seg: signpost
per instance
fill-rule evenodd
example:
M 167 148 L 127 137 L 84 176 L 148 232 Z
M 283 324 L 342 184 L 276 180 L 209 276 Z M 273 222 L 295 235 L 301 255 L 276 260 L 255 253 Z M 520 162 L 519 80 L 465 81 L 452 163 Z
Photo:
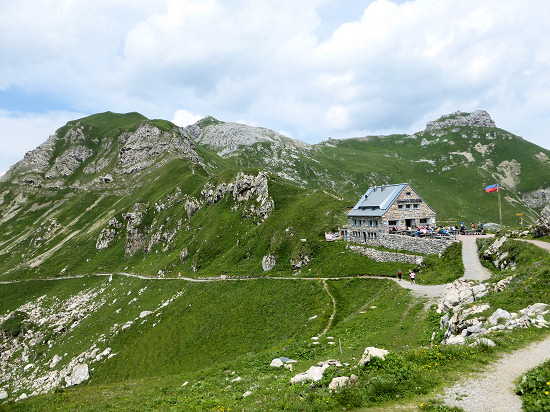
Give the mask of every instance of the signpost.
M 523 228 L 523 213 L 516 213 L 517 216 L 520 216 L 520 223 L 522 230 Z

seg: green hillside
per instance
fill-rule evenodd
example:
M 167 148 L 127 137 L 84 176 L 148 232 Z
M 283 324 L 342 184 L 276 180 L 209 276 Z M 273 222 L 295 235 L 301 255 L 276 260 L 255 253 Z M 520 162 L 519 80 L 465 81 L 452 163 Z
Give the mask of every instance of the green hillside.
M 346 213 L 370 185 L 409 182 L 435 211 L 442 224 L 475 221 L 498 222 L 497 193 L 485 194 L 484 186 L 500 182 L 504 226 L 517 226 L 516 213 L 523 212 L 529 224 L 535 220 L 542 206 L 528 199 L 550 188 L 550 152 L 496 127 L 459 126 L 416 133 L 329 141 L 311 146 L 265 129 L 227 123 L 208 117 L 185 129 L 164 120 L 150 120 L 137 113 L 119 114 L 107 112 L 72 121 L 9 170 L 0 181 L 0 335 L 2 347 L 0 393 L 10 394 L 0 410 L 338 410 L 424 400 L 444 381 L 457 378 L 457 370 L 476 369 L 503 351 L 544 335 L 545 329 L 496 334 L 497 347 L 440 347 L 439 317 L 432 306 L 391 280 L 364 276 L 394 277 L 398 270 L 419 269 L 419 283 L 440 284 L 455 280 L 463 273 L 460 244 L 439 255 L 424 256 L 424 265 L 374 261 L 350 251 L 342 240 L 325 242 L 325 235 L 346 224 Z M 515 309 L 549 299 L 541 285 L 548 279 L 548 257 L 529 245 L 505 244 L 515 268 L 495 269 L 491 283 L 516 273 L 538 293 L 524 294 L 522 283 L 513 283 L 509 293 L 490 294 L 486 301 Z M 339 359 L 343 366 L 330 368 L 321 382 L 305 385 L 289 385 L 291 377 L 326 359 Z M 355 367 L 367 345 L 391 350 L 388 361 Z M 327 388 L 333 375 L 358 375 L 359 384 L 334 393 Z M 67 380 L 80 363 L 89 366 L 89 378 L 72 387 Z M 283 356 L 297 361 L 292 370 L 269 367 L 271 360 Z M 513 301 L 514 292 L 521 293 L 521 301 Z M 23 394 L 34 396 L 12 402 Z

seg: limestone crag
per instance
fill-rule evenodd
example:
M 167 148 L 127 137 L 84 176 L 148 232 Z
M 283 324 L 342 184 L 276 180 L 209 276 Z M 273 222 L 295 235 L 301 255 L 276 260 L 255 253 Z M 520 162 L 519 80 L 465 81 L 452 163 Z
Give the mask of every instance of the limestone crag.
M 535 208 L 544 207 L 550 205 L 550 188 L 546 189 L 541 189 L 526 193 L 522 197 L 523 202 L 528 206 Z
M 172 193 L 166 195 L 152 206 L 142 203 L 136 203 L 131 211 L 120 216 L 126 224 L 125 257 L 131 256 L 140 251 L 144 254 L 148 254 L 160 244 L 160 251 L 165 252 L 171 247 L 176 236 L 182 229 L 184 220 L 191 219 L 193 215 L 203 207 L 213 204 L 230 195 L 234 203 L 232 211 L 239 211 L 245 219 L 256 219 L 259 225 L 268 218 L 275 206 L 273 200 L 269 195 L 268 180 L 266 172 L 259 172 L 257 176 L 239 172 L 233 182 L 227 183 L 222 183 L 217 186 L 207 183 L 201 191 L 200 200 L 183 193 L 179 187 Z M 98 252 L 109 247 L 122 236 L 120 232 L 121 224 L 114 216 L 99 235 L 95 245 Z M 180 203 L 184 203 L 184 208 L 187 216 L 170 216 L 163 221 L 158 221 L 157 215 L 162 211 L 167 210 Z M 186 253 L 180 257 L 182 263 L 190 252 L 185 247 Z M 184 230 L 189 230 L 187 225 Z
M 83 162 L 93 155 L 93 151 L 87 147 L 78 145 L 80 146 L 72 146 L 61 155 L 55 159 L 53 166 L 46 172 L 45 177 L 47 179 L 62 176 L 70 176 L 80 165 Z
M 67 178 L 82 170 L 82 177 L 72 181 L 70 188 L 85 190 L 95 185 L 113 182 L 116 174 L 128 174 L 140 171 L 150 167 L 165 158 L 174 157 L 204 166 L 202 159 L 196 152 L 194 142 L 178 128 L 168 131 L 162 130 L 145 120 L 135 131 L 126 131 L 121 133 L 116 140 L 112 138 L 95 138 L 92 126 L 83 126 L 78 122 L 63 134 L 62 128 L 35 149 L 25 154 L 24 158 L 13 166 L 1 179 L 31 188 L 51 188 L 58 189 L 67 187 Z M 103 175 L 96 175 L 103 171 Z
M 536 224 L 535 233 L 535 237 L 547 236 L 550 235 L 550 203 L 542 210 L 539 218 Z
M 203 128 L 197 126 L 202 122 L 200 121 L 195 124 L 181 129 L 183 134 L 187 135 L 197 142 L 207 146 L 216 151 L 220 156 L 225 157 L 233 155 L 243 147 L 262 142 L 278 146 L 285 146 L 291 150 L 310 150 L 311 146 L 304 142 L 287 137 L 266 128 L 249 126 L 243 124 L 219 122 L 215 124 L 211 124 Z
M 491 261 L 496 268 L 503 270 L 509 268 L 513 269 L 516 267 L 516 263 L 509 257 L 509 252 L 505 251 L 500 251 L 502 246 L 506 241 L 508 237 L 504 236 L 503 237 L 497 238 L 495 240 L 483 253 L 481 256 L 482 259 Z
M 207 205 L 213 204 L 217 202 L 227 194 L 232 195 L 234 201 L 243 205 L 242 213 L 243 217 L 248 218 L 257 217 L 262 223 L 270 215 L 274 208 L 274 204 L 273 200 L 269 195 L 267 173 L 261 172 L 256 176 L 239 172 L 234 182 L 228 184 L 223 183 L 215 187 L 210 184 L 205 185 L 201 193 L 201 197 Z
M 165 153 L 170 153 L 180 158 L 184 158 L 196 163 L 202 164 L 202 160 L 195 151 L 195 145 L 190 139 L 182 135 L 178 132 L 170 132 L 162 131 L 158 128 L 147 123 L 143 123 L 135 132 L 125 132 L 119 137 L 118 142 L 120 147 L 118 157 L 118 162 L 121 168 L 119 173 L 132 173 L 146 168 L 150 166 L 157 160 L 159 156 Z
M 466 113 L 458 111 L 453 113 L 441 116 L 438 120 L 427 122 L 426 131 L 432 131 L 448 127 L 466 126 L 479 127 L 496 127 L 495 123 L 487 112 L 483 110 L 478 110 L 471 113 Z

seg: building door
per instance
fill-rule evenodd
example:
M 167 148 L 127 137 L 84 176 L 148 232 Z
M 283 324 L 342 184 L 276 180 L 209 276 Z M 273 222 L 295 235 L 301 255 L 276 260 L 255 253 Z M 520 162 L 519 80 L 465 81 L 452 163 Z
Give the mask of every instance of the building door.
M 415 219 L 405 219 L 405 223 L 406 227 L 411 227 L 415 226 Z

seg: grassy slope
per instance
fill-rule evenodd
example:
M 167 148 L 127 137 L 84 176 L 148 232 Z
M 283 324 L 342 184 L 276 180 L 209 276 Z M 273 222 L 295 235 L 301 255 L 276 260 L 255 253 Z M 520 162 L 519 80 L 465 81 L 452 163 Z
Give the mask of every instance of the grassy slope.
M 534 328 L 494 333 L 489 337 L 498 344 L 494 349 L 483 348 L 430 346 L 431 333 L 439 322 L 435 312 L 426 313 L 424 304 L 394 282 L 375 279 L 336 280 L 326 282 L 336 301 L 336 316 L 326 336 L 313 346 L 310 338 L 322 330 L 331 311 L 330 299 L 317 280 L 263 279 L 196 284 L 176 280 L 148 281 L 115 277 L 110 285 L 105 278 L 50 282 L 30 282 L 12 285 L 0 285 L 1 292 L 13 296 L 13 305 L 3 302 L 0 313 L 15 308 L 16 303 L 34 299 L 46 292 L 65 297 L 83 287 L 107 286 L 104 296 L 107 303 L 78 326 L 71 335 L 59 340 L 52 350 L 41 355 L 45 361 L 68 348 L 74 355 L 89 347 L 94 338 L 112 325 L 137 316 L 143 310 L 151 310 L 180 290 L 184 293 L 163 309 L 160 316 L 150 315 L 143 324 L 137 323 L 107 343 L 117 355 L 94 368 L 89 383 L 6 406 L 6 410 L 70 410 L 78 407 L 84 410 L 224 410 L 230 409 L 261 410 L 340 410 L 344 407 L 374 406 L 384 402 L 425 402 L 433 389 L 453 381 L 459 373 L 478 370 L 500 353 L 517 348 L 549 332 Z M 519 267 L 514 271 L 495 272 L 493 282 L 511 273 L 516 276 L 508 290 L 482 298 L 493 306 L 515 311 L 529 304 L 550 299 L 545 283 L 550 269 L 550 256 L 527 244 L 510 241 L 506 246 Z M 392 352 L 385 362 L 376 362 L 363 369 L 336 368 L 327 370 L 327 376 L 317 384 L 288 386 L 289 378 L 306 369 L 318 359 L 337 358 L 353 366 L 366 346 L 384 347 Z M 357 386 L 331 394 L 327 388 L 332 376 L 357 374 L 360 379 Z M 268 363 L 277 356 L 287 356 L 299 361 L 292 372 L 270 368 Z M 127 305 L 145 287 L 137 302 Z M 252 390 L 251 397 L 241 397 L 248 390 Z M 125 308 L 118 315 L 112 311 L 116 308 Z M 237 375 L 243 380 L 231 382 Z

